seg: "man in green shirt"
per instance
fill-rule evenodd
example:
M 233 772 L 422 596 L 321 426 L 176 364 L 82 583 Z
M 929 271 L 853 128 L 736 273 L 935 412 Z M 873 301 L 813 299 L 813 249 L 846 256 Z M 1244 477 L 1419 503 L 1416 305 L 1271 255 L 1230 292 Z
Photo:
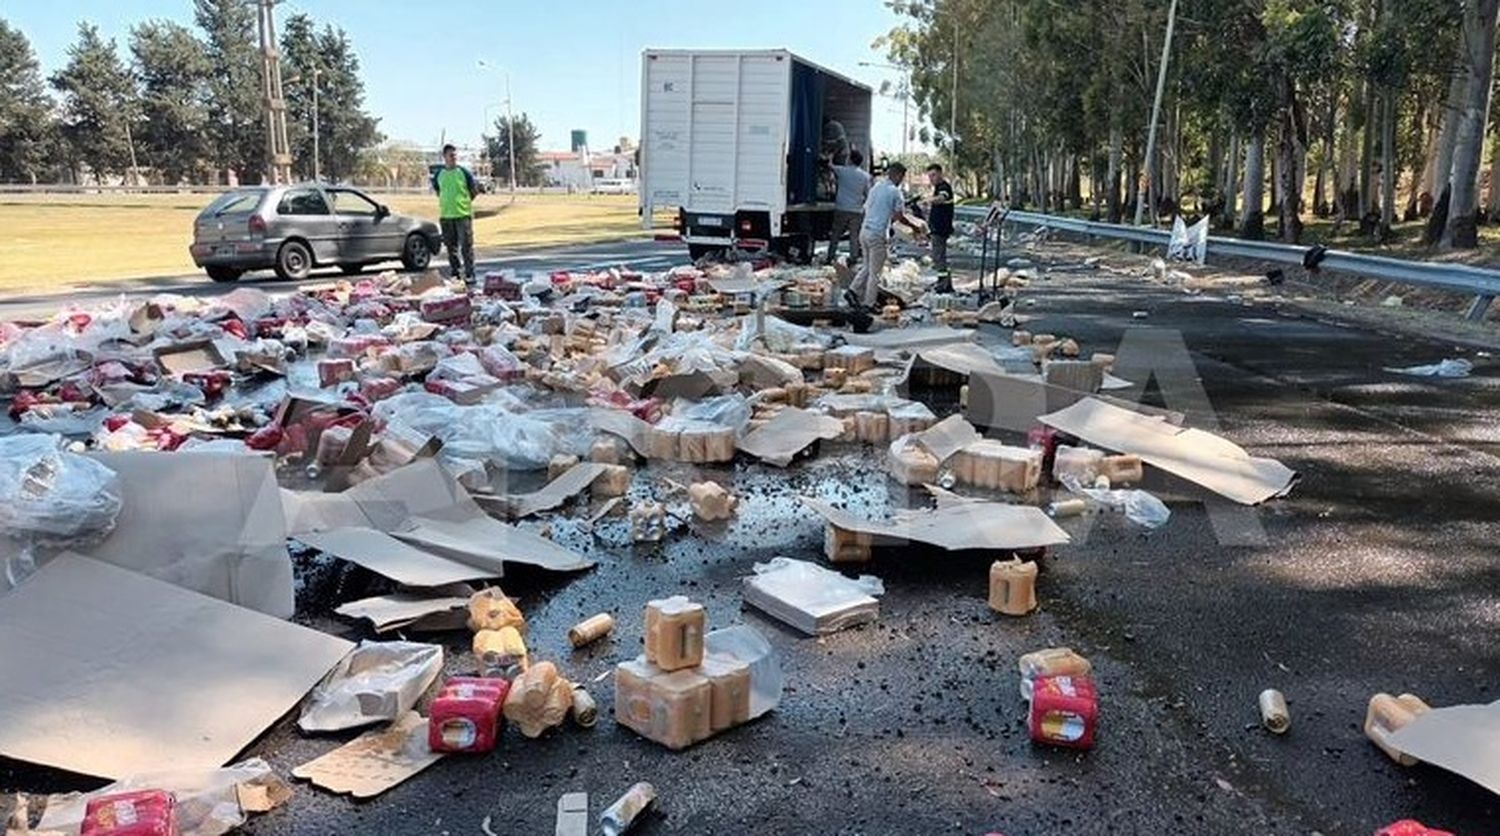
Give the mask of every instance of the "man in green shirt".
M 435 172 L 432 178 L 432 188 L 439 195 L 440 213 L 440 225 L 445 247 L 448 253 L 452 277 L 461 277 L 471 284 L 475 279 L 473 243 L 473 217 L 472 200 L 479 191 L 475 179 L 469 170 L 457 164 L 456 147 L 448 143 L 442 150 L 444 166 Z

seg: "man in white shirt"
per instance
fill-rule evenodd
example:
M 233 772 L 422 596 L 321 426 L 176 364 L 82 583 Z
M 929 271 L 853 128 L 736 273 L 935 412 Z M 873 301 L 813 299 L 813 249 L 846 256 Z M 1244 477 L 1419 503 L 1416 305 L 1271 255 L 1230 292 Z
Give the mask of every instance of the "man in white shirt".
M 850 242 L 850 265 L 857 263 L 861 256 L 859 237 L 863 219 L 863 206 L 871 187 L 871 176 L 862 168 L 863 158 L 856 148 L 849 153 L 849 164 L 833 166 L 836 182 L 835 207 L 830 234 L 830 239 L 825 264 L 833 265 L 841 239 L 847 232 Z
M 898 161 L 887 166 L 886 175 L 871 188 L 864 207 L 864 218 L 859 238 L 864 257 L 844 297 L 851 307 L 875 308 L 878 300 L 878 286 L 888 255 L 890 225 L 898 222 L 918 233 L 919 226 L 906 217 L 904 210 L 904 199 L 900 187 L 906 173 L 905 167 Z

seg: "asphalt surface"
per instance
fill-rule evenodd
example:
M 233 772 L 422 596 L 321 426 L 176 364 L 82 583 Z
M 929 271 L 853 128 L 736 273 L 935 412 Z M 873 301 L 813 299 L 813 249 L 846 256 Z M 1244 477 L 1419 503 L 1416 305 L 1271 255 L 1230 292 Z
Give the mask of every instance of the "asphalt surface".
M 563 792 L 589 791 L 593 817 L 636 780 L 653 782 L 662 808 L 639 832 L 702 834 L 1366 833 L 1407 816 L 1463 834 L 1500 832 L 1500 800 L 1467 780 L 1430 766 L 1402 768 L 1384 757 L 1360 732 L 1366 701 L 1374 691 L 1418 693 L 1434 706 L 1492 701 L 1500 663 L 1491 638 L 1500 622 L 1500 571 L 1493 545 L 1500 538 L 1499 365 L 1476 355 L 1473 378 L 1435 381 L 1396 376 L 1380 370 L 1457 356 L 1452 345 L 1320 321 L 1274 303 L 1239 304 L 1077 267 L 1081 256 L 1052 244 L 1037 259 L 1058 267 L 1026 290 L 1028 329 L 1074 336 L 1088 353 L 1122 347 L 1120 375 L 1141 385 L 1120 395 L 1181 409 L 1259 455 L 1277 457 L 1302 476 L 1293 491 L 1244 516 L 1206 499 L 1203 490 L 1158 472 L 1144 485 L 1170 504 L 1172 519 L 1153 533 L 1114 515 L 1065 521 L 1076 540 L 1042 559 L 1039 612 L 1018 620 L 996 615 L 984 605 L 989 555 L 951 555 L 919 549 L 882 550 L 866 570 L 886 583 L 879 623 L 818 639 L 805 638 L 740 606 L 740 580 L 754 563 L 779 555 L 819 560 L 822 526 L 794 497 L 815 494 L 873 516 L 923 500 L 885 477 L 873 449 L 830 443 L 817 459 L 781 470 L 743 461 L 721 469 L 655 465 L 638 471 L 632 495 L 672 498 L 663 479 L 718 478 L 745 498 L 740 516 L 728 525 L 682 524 L 662 545 L 631 545 L 623 521 L 584 531 L 577 508 L 552 519 L 554 537 L 599 559 L 598 568 L 575 577 L 518 571 L 502 582 L 529 618 L 531 650 L 590 687 L 606 714 L 612 702 L 611 666 L 640 652 L 644 601 L 679 591 L 705 603 L 711 626 L 752 623 L 777 647 L 789 684 L 781 706 L 766 717 L 676 754 L 603 720 L 591 731 L 567 727 L 530 741 L 510 730 L 491 756 L 447 759 L 377 799 L 358 804 L 303 785 L 287 805 L 250 823 L 250 834 L 478 834 L 485 819 L 496 834 L 551 833 L 556 800 Z M 1101 693 L 1099 743 L 1087 753 L 1037 747 L 1027 740 L 1014 660 L 1026 651 L 1062 643 L 1092 659 Z M 355 638 L 364 630 L 326 617 L 333 605 L 385 587 L 365 571 L 300 557 L 299 620 Z M 284 773 L 347 738 L 302 737 L 287 719 L 250 748 Z M 92 783 L 0 760 L 0 787 L 33 791 L 88 788 Z M 1259 729 L 1255 695 L 1269 686 L 1286 692 L 1294 726 L 1280 738 Z M 568 648 L 565 628 L 602 609 L 619 621 L 613 637 L 579 653 Z M 1169 348 L 1179 333 L 1207 400 L 1196 400 Z M 623 258 L 680 258 L 673 245 L 635 244 L 611 248 Z M 466 670 L 467 635 L 445 636 L 451 672 Z M 544 257 L 603 258 L 592 248 Z M 951 408 L 952 391 L 925 395 Z
M 269 270 L 248 274 L 235 284 L 216 284 L 201 271 L 148 278 L 71 282 L 44 289 L 12 294 L 0 300 L 0 321 L 42 318 L 54 314 L 63 303 L 88 307 L 106 303 L 123 295 L 146 295 L 165 293 L 194 297 L 209 297 L 222 294 L 238 286 L 256 287 L 269 293 L 283 293 L 348 277 L 335 268 L 317 270 L 304 282 L 282 282 Z M 536 248 L 498 252 L 476 261 L 476 271 L 508 267 L 524 271 L 543 270 L 593 270 L 622 265 L 639 271 L 663 270 L 686 260 L 685 247 L 679 243 L 637 239 L 580 246 Z M 367 268 L 366 274 L 374 274 L 386 269 L 401 269 L 397 262 Z M 438 258 L 431 265 L 447 272 L 446 258 Z

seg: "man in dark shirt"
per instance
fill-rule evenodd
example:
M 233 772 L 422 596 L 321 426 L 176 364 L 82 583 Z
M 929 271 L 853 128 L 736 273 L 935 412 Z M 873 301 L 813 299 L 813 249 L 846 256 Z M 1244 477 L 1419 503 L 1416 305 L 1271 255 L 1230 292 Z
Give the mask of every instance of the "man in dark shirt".
M 948 238 L 953 234 L 954 206 L 954 193 L 951 185 L 945 178 L 941 164 L 933 163 L 926 168 L 926 175 L 933 192 L 928 204 L 927 218 L 931 240 L 933 264 L 940 276 L 946 276 L 949 272 L 947 253 Z

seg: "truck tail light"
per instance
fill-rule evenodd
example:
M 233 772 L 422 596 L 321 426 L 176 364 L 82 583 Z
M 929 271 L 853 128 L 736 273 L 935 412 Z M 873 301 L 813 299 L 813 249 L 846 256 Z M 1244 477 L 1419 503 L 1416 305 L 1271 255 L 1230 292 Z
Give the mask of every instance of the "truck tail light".
M 264 235 L 267 229 L 265 219 L 258 215 L 251 215 L 248 220 L 248 229 L 249 233 L 254 234 Z
M 742 219 L 739 224 L 739 228 L 742 233 L 750 233 L 753 229 L 753 222 L 749 219 Z

